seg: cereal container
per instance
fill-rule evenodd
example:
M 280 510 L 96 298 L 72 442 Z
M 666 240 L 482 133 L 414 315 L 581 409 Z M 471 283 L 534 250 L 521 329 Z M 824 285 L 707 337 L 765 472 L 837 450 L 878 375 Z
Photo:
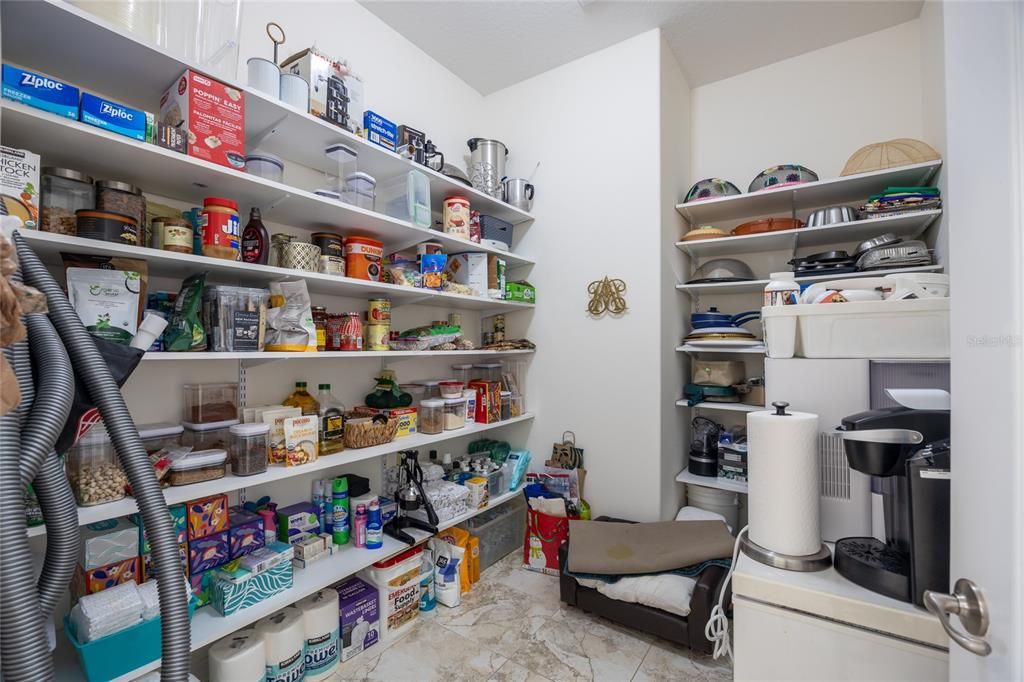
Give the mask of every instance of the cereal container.
M 445 233 L 458 238 L 469 240 L 470 234 L 470 203 L 464 196 L 453 195 L 445 198 L 443 202 L 443 228 Z

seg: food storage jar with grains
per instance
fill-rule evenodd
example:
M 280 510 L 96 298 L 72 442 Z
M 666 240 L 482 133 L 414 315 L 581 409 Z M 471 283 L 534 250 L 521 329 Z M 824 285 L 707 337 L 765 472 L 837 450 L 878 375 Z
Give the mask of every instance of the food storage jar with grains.
M 461 381 L 465 386 L 473 378 L 471 374 L 473 366 L 472 364 L 464 363 L 460 364 L 455 364 L 451 365 L 454 380 Z
M 139 436 L 147 453 L 151 454 L 164 448 L 180 446 L 183 428 L 180 424 L 165 423 L 137 424 Z
M 445 401 L 439 398 L 424 399 L 420 404 L 418 414 L 418 433 L 430 435 L 440 434 L 444 429 L 444 417 Z
M 444 399 L 444 413 L 443 422 L 444 430 L 454 430 L 466 427 L 466 402 L 463 397 Z
M 66 471 L 69 482 L 79 506 L 90 506 L 118 500 L 125 497 L 128 480 L 119 463 L 115 449 L 103 424 L 98 422 L 69 449 L 66 460 Z
M 511 397 L 510 408 L 510 414 L 512 418 L 518 417 L 523 415 L 526 413 L 525 402 L 525 397 L 521 395 L 514 395 Z
M 477 364 L 473 366 L 472 374 L 474 374 L 473 379 L 478 380 L 492 382 L 501 382 L 502 365 L 499 363 L 486 363 L 484 364 Z
M 500 400 L 501 420 L 506 420 L 511 418 L 511 408 L 512 394 L 508 391 L 500 391 Z
M 181 440 L 182 445 L 191 446 L 194 450 L 217 449 L 229 449 L 231 441 L 230 428 L 240 423 L 236 419 L 209 423 L 193 423 L 185 422 L 181 425 L 185 428 Z
M 205 197 L 201 215 L 202 233 L 202 248 L 204 256 L 228 260 L 239 260 L 240 254 L 240 227 L 238 209 L 238 204 L 234 200 L 218 197 Z
M 79 237 L 125 244 L 134 246 L 140 244 L 140 227 L 132 217 L 116 213 L 84 209 L 79 209 L 76 213 L 76 233 Z
M 440 381 L 436 380 L 425 380 L 420 382 L 424 388 L 422 399 L 424 400 L 437 398 L 441 398 Z
M 146 245 L 151 243 L 148 222 L 146 218 L 146 200 L 141 189 L 129 183 L 113 180 L 98 180 L 95 184 L 95 208 L 99 211 L 124 215 L 133 218 L 138 228 L 138 245 Z
M 198 424 L 238 420 L 239 388 L 238 383 L 204 383 L 200 384 L 183 384 L 184 408 L 182 422 Z
M 169 483 L 173 486 L 179 486 L 222 478 L 226 473 L 227 452 L 223 449 L 207 449 L 205 450 L 196 450 L 171 465 L 168 476 Z
M 244 476 L 262 473 L 267 469 L 269 457 L 269 437 L 270 425 L 263 423 L 250 423 L 246 424 L 235 424 L 229 428 L 231 438 L 230 455 L 231 470 L 234 475 Z
M 41 172 L 40 229 L 44 231 L 72 236 L 76 234 L 76 211 L 82 209 L 90 210 L 95 208 L 95 188 L 91 177 L 75 170 L 53 167 L 44 167 Z

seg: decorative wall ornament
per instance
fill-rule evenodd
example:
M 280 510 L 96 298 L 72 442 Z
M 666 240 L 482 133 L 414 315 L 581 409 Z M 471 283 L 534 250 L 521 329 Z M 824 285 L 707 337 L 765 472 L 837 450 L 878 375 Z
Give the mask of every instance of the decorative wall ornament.
M 588 303 L 587 310 L 590 315 L 598 317 L 608 313 L 614 316 L 622 315 L 627 309 L 624 294 L 626 290 L 626 283 L 620 279 L 611 279 L 607 276 L 600 280 L 595 280 L 588 285 L 588 293 L 591 297 Z

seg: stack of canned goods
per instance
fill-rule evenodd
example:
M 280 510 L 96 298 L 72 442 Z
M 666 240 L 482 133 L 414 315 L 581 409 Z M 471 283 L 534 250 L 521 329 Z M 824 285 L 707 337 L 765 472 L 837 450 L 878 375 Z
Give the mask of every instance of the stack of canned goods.
M 367 319 L 365 327 L 365 337 L 364 350 L 375 351 L 385 351 L 389 349 L 391 318 L 391 301 L 386 298 L 375 298 L 368 301 Z

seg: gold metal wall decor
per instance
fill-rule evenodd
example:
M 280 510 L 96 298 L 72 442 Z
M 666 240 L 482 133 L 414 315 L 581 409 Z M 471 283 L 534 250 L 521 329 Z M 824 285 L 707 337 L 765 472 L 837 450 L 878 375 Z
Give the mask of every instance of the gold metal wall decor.
M 624 294 L 626 290 L 626 283 L 620 279 L 611 279 L 607 276 L 600 280 L 595 280 L 588 285 L 588 293 L 591 297 L 588 303 L 587 310 L 590 315 L 597 317 L 609 313 L 615 316 L 622 315 L 627 309 Z

